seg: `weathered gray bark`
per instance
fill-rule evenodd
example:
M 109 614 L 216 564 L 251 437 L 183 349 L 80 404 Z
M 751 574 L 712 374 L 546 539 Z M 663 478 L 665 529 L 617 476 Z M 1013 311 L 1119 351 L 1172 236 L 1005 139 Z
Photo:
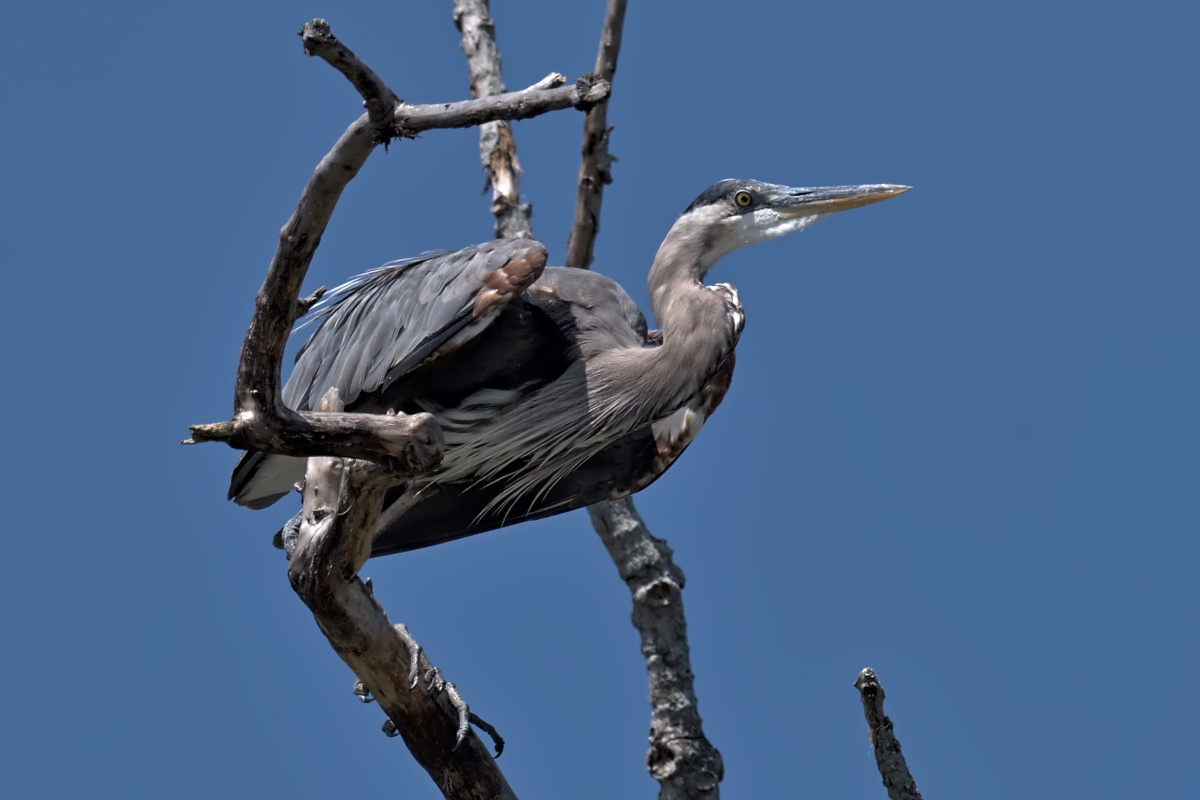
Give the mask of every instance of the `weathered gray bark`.
M 860 692 L 864 713 L 869 726 L 869 738 L 873 746 L 876 763 L 890 800 L 922 800 L 922 796 L 909 771 L 898 740 L 895 735 L 892 722 L 883 712 L 884 691 L 873 669 L 867 668 L 861 671 L 854 685 Z
M 503 121 L 485 123 L 480 126 L 480 155 L 487 182 L 493 193 L 492 211 L 496 218 L 494 231 L 497 238 L 534 238 L 531 223 L 532 209 L 529 204 L 521 204 L 519 186 L 521 171 L 510 124 Z M 453 18 L 462 35 L 461 46 L 466 55 L 472 96 L 478 98 L 502 94 L 506 89 L 501 73 L 501 61 L 495 39 L 495 27 L 490 17 L 488 0 L 455 0 Z
M 719 797 L 719 783 L 723 776 L 723 758 L 703 734 L 694 687 L 682 600 L 684 573 L 671 561 L 672 553 L 666 542 L 651 535 L 629 498 L 593 505 L 588 510 L 595 528 L 631 592 L 634 606 L 632 620 L 639 633 L 649 681 L 652 711 L 647 768 L 660 785 L 659 800 L 689 800 Z
M 465 724 L 469 711 L 451 684 L 446 683 L 402 626 L 393 626 L 367 586 L 356 575 L 370 555 L 372 539 L 386 490 L 400 480 L 393 471 L 369 461 L 331 457 L 309 458 L 304 489 L 304 508 L 298 536 L 289 553 L 288 577 L 294 590 L 311 611 L 334 650 L 376 699 L 410 751 L 447 797 L 486 800 L 516 797 L 484 745 Z M 342 409 L 336 390 L 331 389 L 322 404 L 322 411 L 333 412 Z
M 589 268 L 593 260 L 594 242 L 599 230 L 599 219 L 604 185 L 612 182 L 611 165 L 613 160 L 608 151 L 608 141 L 612 128 L 607 125 L 607 99 L 590 107 L 585 118 L 581 163 L 578 181 L 574 223 L 568 242 L 567 266 Z M 611 85 L 615 75 L 622 35 L 627 0 L 609 0 L 594 73 L 597 77 Z

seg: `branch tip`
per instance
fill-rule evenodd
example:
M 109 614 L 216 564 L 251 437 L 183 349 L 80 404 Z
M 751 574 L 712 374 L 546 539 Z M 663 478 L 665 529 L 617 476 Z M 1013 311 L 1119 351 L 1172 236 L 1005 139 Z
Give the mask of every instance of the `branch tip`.
M 859 690 L 865 717 L 869 727 L 868 738 L 872 745 L 878 770 L 890 800 L 922 800 L 922 796 L 910 773 L 899 742 L 895 735 L 893 723 L 883 712 L 884 690 L 873 669 L 865 668 L 859 674 L 853 685 Z

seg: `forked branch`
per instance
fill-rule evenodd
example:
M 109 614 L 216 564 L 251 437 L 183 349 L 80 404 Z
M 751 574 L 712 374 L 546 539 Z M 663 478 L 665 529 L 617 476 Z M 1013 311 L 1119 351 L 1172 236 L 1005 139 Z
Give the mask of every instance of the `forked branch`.
M 335 455 L 380 461 L 412 475 L 437 465 L 443 448 L 440 433 L 425 415 L 385 417 L 362 414 L 320 415 L 289 410 L 281 403 L 281 364 L 284 347 L 297 310 L 297 298 L 310 262 L 340 195 L 378 143 L 392 137 L 409 137 L 433 128 L 468 127 L 492 120 L 525 118 L 568 107 L 587 108 L 608 96 L 608 83 L 592 80 L 553 89 L 536 88 L 469 101 L 432 105 L 406 105 L 353 52 L 339 43 L 322 20 L 315 20 L 302 30 L 306 51 L 323 58 L 345 73 L 363 96 L 369 112 L 353 123 L 319 164 L 302 195 L 297 208 L 280 233 L 279 244 L 256 302 L 255 313 L 246 335 L 235 385 L 233 418 L 228 422 L 191 426 L 191 442 L 220 441 L 240 449 L 254 449 L 294 456 Z

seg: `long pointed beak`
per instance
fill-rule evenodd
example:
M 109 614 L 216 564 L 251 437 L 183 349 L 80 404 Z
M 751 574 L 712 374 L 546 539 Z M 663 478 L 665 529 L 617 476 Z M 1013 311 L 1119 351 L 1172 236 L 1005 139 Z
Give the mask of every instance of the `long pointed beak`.
M 911 187 L 899 185 L 877 184 L 867 185 L 808 188 L 790 188 L 771 198 L 769 206 L 785 219 L 832 213 L 863 206 L 893 197 L 908 191 Z

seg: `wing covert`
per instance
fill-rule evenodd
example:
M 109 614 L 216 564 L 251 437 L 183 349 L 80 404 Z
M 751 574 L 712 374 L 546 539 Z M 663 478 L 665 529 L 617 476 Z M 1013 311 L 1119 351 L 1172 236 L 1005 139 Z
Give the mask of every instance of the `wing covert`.
M 548 257 L 544 245 L 528 239 L 497 240 L 451 252 L 394 264 L 369 273 L 338 291 L 330 304 L 317 312 L 321 320 L 317 329 L 297 354 L 295 368 L 282 395 L 286 405 L 299 410 L 312 409 L 331 385 L 337 387 L 348 407 L 362 394 L 379 390 L 423 363 L 456 350 L 485 330 L 502 308 L 540 277 Z

